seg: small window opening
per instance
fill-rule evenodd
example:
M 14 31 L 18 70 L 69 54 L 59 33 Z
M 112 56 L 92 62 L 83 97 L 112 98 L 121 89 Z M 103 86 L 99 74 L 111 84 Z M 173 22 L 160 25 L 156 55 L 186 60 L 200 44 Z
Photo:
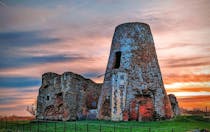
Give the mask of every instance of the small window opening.
M 115 63 L 114 68 L 116 69 L 120 67 L 121 55 L 121 51 L 119 51 L 115 53 Z
M 47 96 L 47 100 L 49 100 L 49 96 Z

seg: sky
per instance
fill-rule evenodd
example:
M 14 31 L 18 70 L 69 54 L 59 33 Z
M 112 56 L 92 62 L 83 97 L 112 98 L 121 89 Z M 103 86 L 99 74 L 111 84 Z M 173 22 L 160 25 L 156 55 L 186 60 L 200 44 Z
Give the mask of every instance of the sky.
M 191 109 L 198 108 L 203 109 L 207 106 L 210 110 L 210 10 L 210 0 L 149 0 L 58 0 L 0 0 L 0 99 L 0 115 L 12 115 L 27 116 L 30 114 L 25 110 L 27 105 L 35 103 L 39 88 L 41 84 L 41 75 L 46 72 L 55 72 L 61 74 L 66 71 L 71 71 L 92 79 L 96 82 L 103 82 L 103 76 L 97 79 L 97 76 L 103 74 L 106 68 L 112 39 L 115 27 L 121 23 L 130 22 L 143 22 L 149 24 L 152 32 L 159 62 L 165 87 L 169 95 L 171 93 L 176 95 L 180 106 L 187 109 Z

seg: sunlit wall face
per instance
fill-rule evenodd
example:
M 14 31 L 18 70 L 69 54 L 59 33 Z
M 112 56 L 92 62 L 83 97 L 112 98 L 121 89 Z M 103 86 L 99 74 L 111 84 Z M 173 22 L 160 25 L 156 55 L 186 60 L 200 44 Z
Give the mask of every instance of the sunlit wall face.
M 65 0 L 61 1 L 53 0 L 49 2 L 40 0 L 20 1 L 16 0 L 1 0 L 0 3 L 0 67 L 0 115 L 9 115 L 13 114 L 20 115 L 29 115 L 25 110 L 27 105 L 35 103 L 38 90 L 41 84 L 41 75 L 48 71 L 60 73 L 67 71 L 75 72 L 99 82 L 103 82 L 103 76 L 97 79 L 97 76 L 103 74 L 106 68 L 111 42 L 115 27 L 121 23 L 134 21 L 147 23 L 150 25 L 153 35 L 164 82 L 167 92 L 175 94 L 178 98 L 181 107 L 192 109 L 196 107 L 202 109 L 206 106 L 210 107 L 210 22 L 210 0 L 195 0 L 187 1 L 175 0 L 155 1 L 139 0 L 128 1 L 124 0 L 104 0 L 76 1 Z

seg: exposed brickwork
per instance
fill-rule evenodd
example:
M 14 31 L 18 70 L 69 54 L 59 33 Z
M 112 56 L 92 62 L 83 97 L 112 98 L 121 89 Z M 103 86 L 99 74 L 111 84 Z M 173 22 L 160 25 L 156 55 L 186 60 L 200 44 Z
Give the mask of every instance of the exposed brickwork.
M 134 120 L 134 121 L 138 120 L 138 106 L 139 108 L 138 102 L 134 99 L 135 100 L 131 101 L 130 107 L 130 111 L 129 116 L 130 114 L 130 120 Z
M 141 97 L 137 100 L 139 100 L 139 115 L 138 120 L 141 121 L 149 121 L 153 120 L 154 112 L 154 105 L 152 99 L 153 98 L 147 97 Z

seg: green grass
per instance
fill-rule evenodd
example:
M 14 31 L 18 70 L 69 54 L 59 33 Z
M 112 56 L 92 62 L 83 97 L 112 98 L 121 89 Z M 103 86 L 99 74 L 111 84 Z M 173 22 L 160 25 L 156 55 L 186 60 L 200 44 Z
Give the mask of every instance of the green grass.
M 24 130 L 24 132 L 56 132 L 69 132 L 101 132 L 153 132 L 173 132 L 184 132 L 189 131 L 195 129 L 205 129 L 203 128 L 210 130 L 210 119 L 204 119 L 203 117 L 199 116 L 179 116 L 174 119 L 170 120 L 161 121 L 145 122 L 138 122 L 134 121 L 124 122 L 100 121 L 95 120 L 95 121 L 86 120 L 82 121 L 70 122 L 47 122 L 23 121 L 11 121 L 7 122 L 1 121 L 0 128 L 1 126 L 0 132 L 16 132 L 16 131 L 20 132 Z M 5 129 L 7 126 L 7 130 Z

